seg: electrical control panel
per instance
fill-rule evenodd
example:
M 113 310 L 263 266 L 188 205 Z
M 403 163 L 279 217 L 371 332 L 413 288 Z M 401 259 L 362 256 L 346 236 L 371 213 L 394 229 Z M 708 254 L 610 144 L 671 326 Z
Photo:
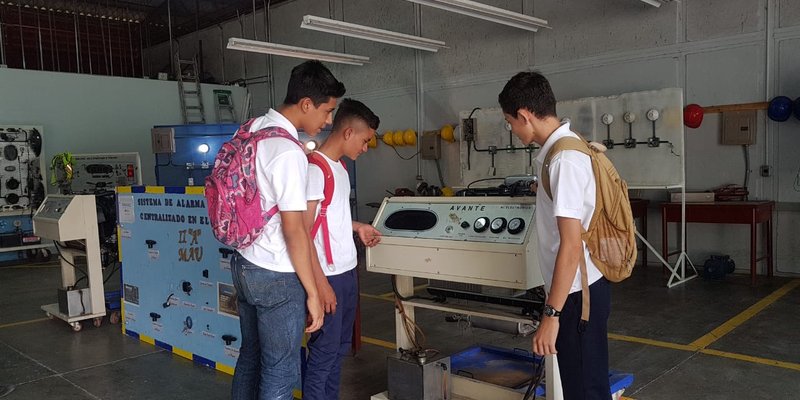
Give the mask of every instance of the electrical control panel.
M 41 126 L 16 125 L 0 125 L 0 209 L 5 210 L 23 209 L 31 207 L 37 207 L 45 197 L 45 189 L 43 181 L 43 173 L 44 167 L 42 154 L 43 142 L 42 134 L 43 130 Z
M 71 192 L 78 194 L 94 193 L 105 190 L 110 191 L 119 186 L 127 186 L 138 185 L 142 184 L 140 157 L 138 153 L 132 152 L 129 153 L 73 154 L 73 178 L 70 185 Z
M 543 284 L 536 254 L 537 240 L 535 225 L 535 197 L 394 197 L 385 199 L 372 225 L 382 233 L 381 244 L 367 249 L 367 270 L 374 272 L 517 289 L 529 289 Z
M 492 243 L 522 244 L 526 238 L 527 230 L 532 228 L 535 205 L 531 203 L 500 204 L 483 202 L 486 198 L 469 197 L 470 202 L 448 203 L 426 203 L 422 202 L 408 203 L 391 202 L 386 204 L 376 224 L 377 228 L 385 235 L 409 238 Z

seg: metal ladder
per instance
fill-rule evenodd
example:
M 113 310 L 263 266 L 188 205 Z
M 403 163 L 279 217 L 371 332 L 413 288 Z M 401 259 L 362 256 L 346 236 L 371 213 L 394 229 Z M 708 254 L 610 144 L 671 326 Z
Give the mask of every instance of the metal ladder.
M 183 120 L 183 124 L 205 124 L 206 120 L 205 116 L 200 82 L 199 71 L 197 65 L 197 57 L 195 56 L 190 60 L 181 60 L 177 52 L 175 55 L 176 65 L 176 75 L 178 82 L 179 94 Z
M 216 118 L 218 123 L 235 123 L 237 122 L 235 110 L 233 104 L 231 91 L 227 90 L 213 90 Z

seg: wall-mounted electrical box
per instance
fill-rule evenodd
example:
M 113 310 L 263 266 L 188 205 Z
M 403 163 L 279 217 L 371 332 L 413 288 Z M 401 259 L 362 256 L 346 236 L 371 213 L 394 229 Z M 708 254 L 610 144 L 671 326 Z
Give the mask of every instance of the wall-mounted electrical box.
M 427 131 L 423 133 L 420 145 L 421 158 L 427 160 L 437 160 L 441 158 L 441 138 L 438 131 Z
M 726 145 L 752 145 L 755 143 L 757 110 L 741 111 L 726 112 L 722 113 L 722 121 L 721 144 Z
M 152 146 L 153 153 L 176 153 L 174 128 L 159 127 L 151 128 Z

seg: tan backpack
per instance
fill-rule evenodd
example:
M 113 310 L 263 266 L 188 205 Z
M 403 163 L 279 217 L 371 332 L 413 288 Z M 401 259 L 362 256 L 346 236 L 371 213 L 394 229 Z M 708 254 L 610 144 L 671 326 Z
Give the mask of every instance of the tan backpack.
M 552 192 L 550 186 L 549 166 L 552 159 L 557 153 L 567 150 L 575 150 L 587 155 L 591 158 L 596 187 L 596 197 L 595 208 L 588 229 L 582 232 L 582 239 L 587 245 L 591 259 L 606 279 L 612 282 L 620 282 L 631 275 L 637 256 L 637 248 L 635 238 L 635 227 L 628 192 L 627 183 L 622 179 L 609 159 L 600 151 L 581 138 L 565 137 L 556 141 L 545 156 L 540 179 L 540 183 L 550 199 L 552 199 Z M 589 319 L 589 295 L 588 280 L 585 259 L 581 257 L 582 294 L 583 306 L 581 319 L 586 323 Z

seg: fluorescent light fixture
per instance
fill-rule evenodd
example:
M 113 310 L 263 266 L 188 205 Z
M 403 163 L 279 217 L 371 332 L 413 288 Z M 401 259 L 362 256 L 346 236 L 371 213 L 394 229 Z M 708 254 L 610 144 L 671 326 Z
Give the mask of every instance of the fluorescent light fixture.
M 657 0 L 639 0 L 645 3 L 655 7 L 658 8 L 661 6 L 661 2 Z
M 298 47 L 266 42 L 252 40 L 240 38 L 229 38 L 227 48 L 230 49 L 282 56 L 331 62 L 362 66 L 370 61 L 368 57 Z
M 541 19 L 519 13 L 473 1 L 467 0 L 406 0 L 411 2 L 444 10 L 477 18 L 534 32 L 538 32 L 538 28 L 550 28 L 546 20 Z
M 433 52 L 437 52 L 441 48 L 446 48 L 445 42 L 441 41 L 375 28 L 311 15 L 305 15 L 301 24 L 301 28 L 314 30 L 368 40 Z

